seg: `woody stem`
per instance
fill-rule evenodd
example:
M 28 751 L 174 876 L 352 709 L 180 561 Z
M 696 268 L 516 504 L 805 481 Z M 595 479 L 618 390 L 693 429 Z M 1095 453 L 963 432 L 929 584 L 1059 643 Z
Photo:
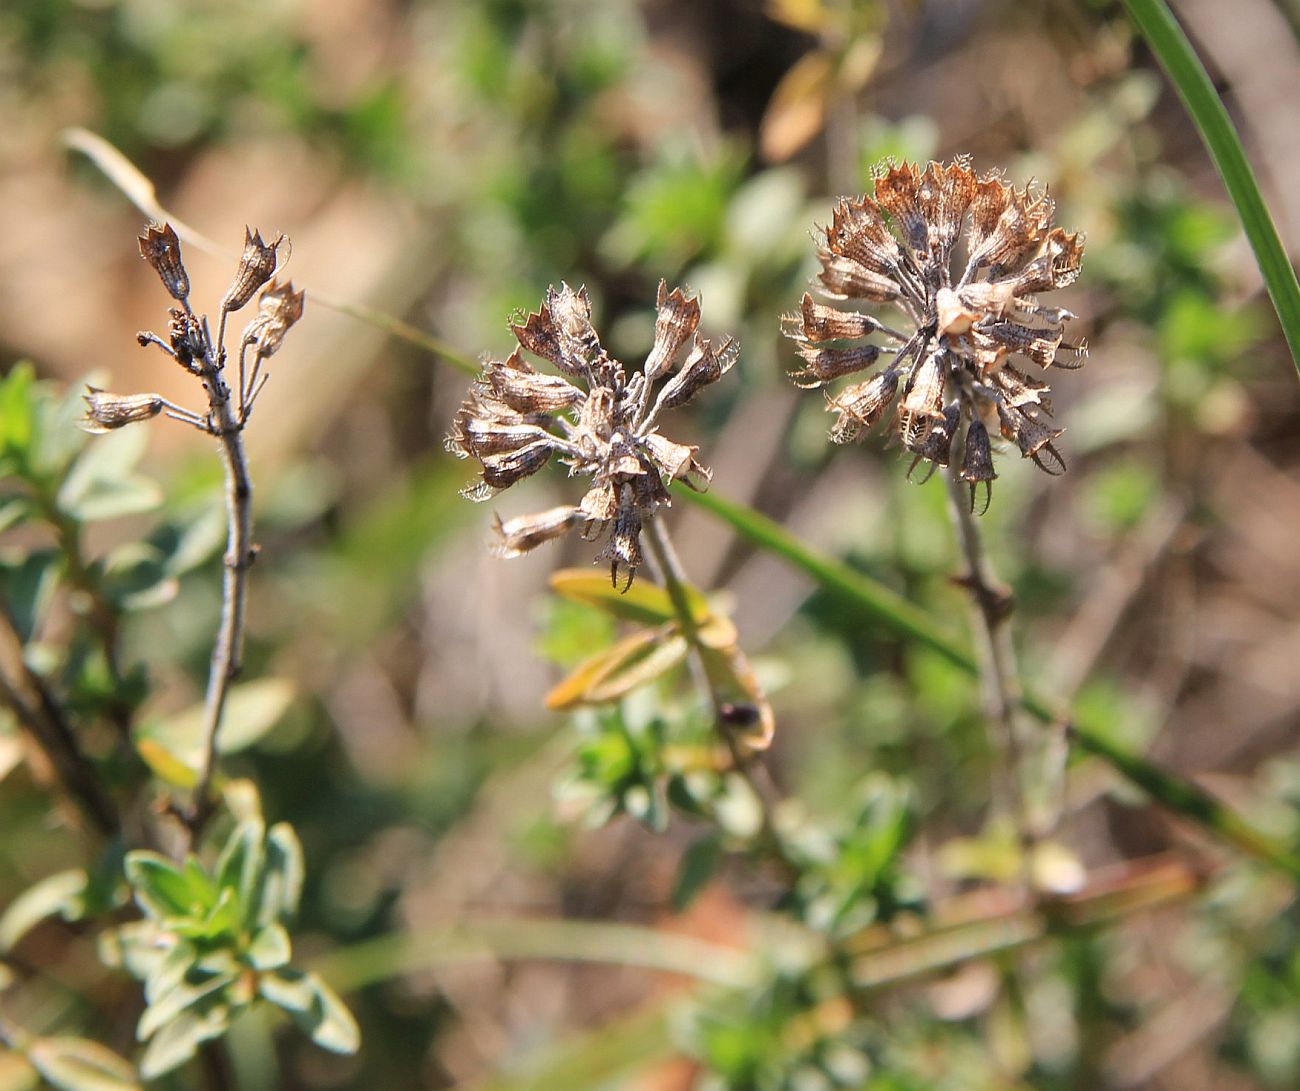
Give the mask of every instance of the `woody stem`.
M 211 658 L 203 721 L 204 753 L 191 811 L 185 820 L 191 844 L 197 841 L 213 810 L 211 794 L 216 771 L 219 729 L 230 686 L 241 670 L 248 574 L 254 555 L 252 539 L 252 485 L 242 441 L 242 423 L 238 419 L 224 375 L 223 360 L 214 353 L 205 361 L 202 378 L 209 399 L 212 425 L 218 436 L 225 473 L 225 494 L 228 524 L 227 548 L 224 556 L 222 614 Z

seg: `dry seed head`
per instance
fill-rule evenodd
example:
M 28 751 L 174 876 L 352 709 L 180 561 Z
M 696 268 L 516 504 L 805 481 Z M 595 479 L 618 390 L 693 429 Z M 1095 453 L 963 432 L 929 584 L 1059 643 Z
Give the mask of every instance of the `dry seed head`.
M 89 385 L 83 397 L 87 407 L 84 416 L 77 422 L 83 430 L 93 433 L 103 433 L 158 416 L 166 406 L 163 398 L 154 392 L 129 395 L 114 394 Z
M 161 225 L 151 222 L 146 228 L 145 233 L 138 237 L 140 254 L 153 268 L 169 293 L 179 302 L 185 302 L 190 292 L 190 282 L 181 257 L 179 237 L 169 223 Z
M 723 375 L 734 364 L 738 351 L 729 337 L 716 346 L 699 334 L 700 302 L 661 282 L 658 293 L 654 341 L 640 371 L 631 373 L 605 351 L 591 322 L 591 305 L 585 289 L 562 285 L 548 290 L 537 313 L 515 316 L 510 325 L 519 347 L 503 361 L 488 359 L 457 414 L 445 444 L 453 454 L 479 462 L 479 479 L 464 495 L 482 501 L 536 472 L 554 457 L 567 467 L 570 476 L 587 476 L 591 481 L 579 503 L 497 523 L 497 554 L 514 557 L 577 527 L 586 540 L 607 539 L 597 559 L 608 564 L 614 586 L 629 587 L 642 560 L 639 538 L 645 520 L 670 503 L 669 486 L 677 480 L 699 488 L 710 478 L 696 447 L 675 442 L 659 433 L 659 413 L 682 404 Z M 552 363 L 561 375 L 543 373 L 524 358 L 524 351 Z
M 998 420 L 1001 435 L 1050 474 L 1065 470 L 1054 442 L 1062 431 L 1050 425 L 1049 387 L 1010 364 L 1014 357 L 1042 367 L 1080 367 L 1087 346 L 1064 341 L 1068 310 L 1041 305 L 1037 295 L 1070 285 L 1077 277 L 1083 249 L 1081 237 L 1051 226 L 1056 204 L 1043 191 L 1010 187 L 995 171 L 978 177 L 964 156 L 948 164 L 894 164 L 879 171 L 871 195 L 840 199 L 817 247 L 822 268 L 816 286 L 828 299 L 893 304 L 907 316 L 908 327 L 900 332 L 869 315 L 803 298 L 800 310 L 783 318 L 784 333 L 797 342 L 801 365 L 790 374 L 797 386 L 819 387 L 887 361 L 880 375 L 827 397 L 827 408 L 838 416 L 830 434 L 837 443 L 856 440 L 885 414 L 900 389 L 894 428 L 916 463 L 947 466 L 953 443 L 965 429 L 961 477 L 974 486 L 994 480 L 991 446 L 983 420 Z M 964 265 L 953 264 L 964 248 Z
M 285 238 L 282 234 L 277 235 L 275 241 L 269 244 L 263 242 L 259 231 L 255 232 L 246 226 L 246 237 L 243 252 L 234 278 L 221 303 L 221 310 L 228 312 L 237 311 L 247 304 L 255 292 L 275 274 L 278 257 L 278 248 Z
M 253 345 L 258 356 L 265 358 L 272 356 L 281 346 L 287 332 L 302 316 L 305 304 L 305 290 L 294 292 L 292 280 L 281 284 L 273 279 L 262 291 L 259 297 L 258 314 L 245 329 L 242 337 L 243 343 Z

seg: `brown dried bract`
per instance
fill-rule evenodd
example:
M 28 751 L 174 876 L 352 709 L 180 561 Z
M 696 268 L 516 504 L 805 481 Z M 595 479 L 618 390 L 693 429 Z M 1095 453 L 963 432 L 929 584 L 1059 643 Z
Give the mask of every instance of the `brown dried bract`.
M 190 282 L 181 257 L 179 238 L 170 224 L 151 223 L 146 228 L 145 233 L 138 237 L 140 254 L 153 268 L 169 293 L 179 302 L 184 302 L 190 293 Z
M 281 234 L 270 244 L 263 242 L 259 231 L 254 231 L 246 226 L 246 237 L 243 252 L 234 278 L 221 303 L 221 310 L 228 312 L 237 311 L 247 304 L 252 297 L 275 273 L 278 259 L 278 248 L 285 238 Z
M 114 394 L 89 385 L 83 399 L 87 406 L 85 414 L 78 422 L 83 430 L 93 433 L 102 433 L 120 428 L 133 423 L 154 418 L 163 412 L 166 404 L 163 398 L 155 393 L 144 393 L 128 395 Z
M 253 346 L 258 357 L 267 358 L 273 355 L 281 346 L 287 332 L 303 315 L 305 303 L 305 290 L 295 292 L 291 280 L 281 284 L 273 279 L 263 290 L 259 297 L 258 314 L 245 329 L 242 338 L 243 343 Z
M 609 563 L 612 583 L 629 587 L 642 560 L 640 537 L 643 522 L 670 501 L 668 487 L 676 480 L 698 488 L 710 478 L 694 446 L 676 443 L 657 430 L 661 412 L 679 406 L 722 376 L 734 364 L 738 349 L 729 337 L 716 346 L 699 335 L 700 302 L 660 282 L 654 340 L 641 371 L 632 373 L 605 351 L 592 324 L 587 292 L 564 284 L 548 290 L 539 311 L 510 323 L 520 347 L 503 361 L 488 359 L 458 412 L 446 441 L 449 452 L 480 463 L 479 481 L 464 492 L 470 499 L 483 500 L 536 472 L 554 456 L 570 473 L 592 479 L 580 503 L 497 523 L 499 555 L 517 556 L 578 527 L 586 540 L 608 537 L 597 559 Z M 553 363 L 562 375 L 541 372 L 524 358 L 522 350 Z
M 944 466 L 963 427 L 961 478 L 971 483 L 973 507 L 976 485 L 995 479 L 986 420 L 998 420 L 1001 436 L 1051 474 L 1066 468 L 1054 442 L 1062 432 L 1050 425 L 1049 385 L 1022 373 L 1008 361 L 1018 357 L 1042 368 L 1081 366 L 1087 345 L 1064 341 L 1068 311 L 1039 304 L 1037 295 L 1074 283 L 1084 249 L 1081 237 L 1052 226 L 1055 204 L 1045 193 L 1011 187 L 996 172 L 977 177 L 965 157 L 948 164 L 896 164 L 878 174 L 872 194 L 838 200 L 820 248 L 819 290 L 830 299 L 895 304 L 907 317 L 911 329 L 899 332 L 870 315 L 818 303 L 806 293 L 799 311 L 783 317 L 784 333 L 798 342 L 802 364 L 790 374 L 797 386 L 818 387 L 888 361 L 876 379 L 852 384 L 826 402 L 837 418 L 830 435 L 835 442 L 852 442 L 883 417 L 897 394 L 894 430 L 916 460 Z M 964 248 L 964 265 L 953 266 Z M 885 344 L 866 341 L 878 335 Z

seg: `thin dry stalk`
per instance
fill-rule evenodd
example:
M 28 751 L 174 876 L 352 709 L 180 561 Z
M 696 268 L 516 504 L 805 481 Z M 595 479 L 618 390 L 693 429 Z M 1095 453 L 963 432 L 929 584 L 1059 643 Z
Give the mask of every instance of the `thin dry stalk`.
M 795 870 L 788 860 L 774 820 L 774 811 L 778 801 L 776 789 L 765 769 L 754 761 L 754 754 L 746 750 L 727 722 L 724 699 L 712 682 L 705 662 L 702 642 L 686 589 L 688 582 L 666 526 L 661 518 L 654 515 L 645 521 L 645 536 L 654 565 L 674 607 L 683 636 L 691 650 L 690 667 L 695 682 L 707 704 L 713 709 L 714 722 L 728 749 L 734 771 L 744 780 L 759 804 L 761 821 L 759 840 L 783 869 L 793 876 Z
M 225 497 L 228 525 L 227 546 L 223 561 L 222 615 L 212 654 L 205 700 L 203 729 L 204 753 L 192 809 L 185 822 L 192 842 L 197 839 L 212 812 L 211 791 L 215 774 L 219 729 L 230 686 L 241 671 L 248 575 L 255 553 L 252 538 L 252 486 L 242 439 L 243 422 L 238 417 L 223 375 L 226 356 L 223 340 L 225 324 L 223 320 L 216 347 L 204 357 L 201 378 L 209 400 L 211 429 L 218 435 L 225 472 Z
M 977 517 L 973 514 L 968 485 L 960 476 L 961 451 L 957 450 L 951 461 L 951 470 L 946 476 L 949 490 L 949 510 L 966 571 L 957 581 L 968 590 L 971 602 L 986 715 L 997 752 L 994 804 L 1014 820 L 1022 849 L 1028 851 L 1034 838 L 1022 781 L 1024 760 L 1023 748 L 1015 717 L 1022 700 L 1008 620 L 1013 610 L 1013 597 L 999 582 L 985 548 Z

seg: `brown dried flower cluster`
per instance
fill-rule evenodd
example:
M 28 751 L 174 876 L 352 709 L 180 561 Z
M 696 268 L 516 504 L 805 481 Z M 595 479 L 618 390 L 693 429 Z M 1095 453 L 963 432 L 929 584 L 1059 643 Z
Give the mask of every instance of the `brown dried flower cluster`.
M 87 410 L 80 424 L 91 433 L 112 430 L 162 414 L 214 434 L 227 434 L 242 429 L 266 380 L 262 364 L 280 348 L 287 331 L 302 317 L 305 293 L 274 279 L 281 245 L 288 241 L 282 234 L 267 244 L 258 232 L 247 228 L 244 247 L 231 283 L 219 305 L 220 319 L 216 339 L 212 337 L 206 316 L 197 315 L 189 302 L 190 280 L 182 259 L 179 236 L 171 225 L 150 223 L 138 240 L 141 257 L 148 262 L 178 306 L 170 309 L 167 338 L 146 330 L 136 336 L 141 346 L 156 345 L 184 369 L 202 380 L 210 404 L 206 413 L 195 413 L 175 405 L 156 394 L 118 395 L 90 387 L 85 398 Z M 238 373 L 233 396 L 226 370 L 225 332 L 228 315 L 243 308 L 260 291 L 257 314 L 242 332 L 238 353 Z
M 511 323 L 519 347 L 504 361 L 488 360 L 456 416 L 446 447 L 459 457 L 472 457 L 481 464 L 481 480 L 464 494 L 482 501 L 536 472 L 554 457 L 574 474 L 592 478 L 580 503 L 496 523 L 499 555 L 517 556 L 576 527 L 588 541 L 610 535 L 597 560 L 608 562 L 614 586 L 629 587 L 642 560 L 640 536 L 643 521 L 669 502 L 668 485 L 677 480 L 709 479 L 709 472 L 697 460 L 698 448 L 673 442 L 657 431 L 660 413 L 681 405 L 724 374 L 734 363 L 738 350 L 730 337 L 715 346 L 699 335 L 700 302 L 659 283 L 654 342 L 641 371 L 632 373 L 605 351 L 593 327 L 587 292 L 564 285 L 549 289 L 539 311 Z M 551 363 L 561 374 L 543 373 L 528 362 L 521 350 Z
M 1024 358 L 1041 368 L 1081 366 L 1087 346 L 1063 341 L 1069 311 L 1038 304 L 1037 295 L 1071 284 L 1078 275 L 1083 246 L 1078 236 L 1052 226 L 1055 204 L 1046 194 L 1013 188 L 995 172 L 978 177 L 963 157 L 950 164 L 894 165 L 876 177 L 873 196 L 839 200 L 820 248 L 819 290 L 834 301 L 859 300 L 894 306 L 906 316 L 911 332 L 897 330 L 868 314 L 821 304 L 805 293 L 800 312 L 784 316 L 785 334 L 798 342 L 803 365 L 791 376 L 798 385 L 811 389 L 882 363 L 872 379 L 851 384 L 826 400 L 837 418 L 831 433 L 834 442 L 852 442 L 883 418 L 897 397 L 893 421 L 899 441 L 920 461 L 946 467 L 955 452 L 961 459 L 959 477 L 970 483 L 972 508 L 978 484 L 994 480 L 989 431 L 994 430 L 1048 473 L 1060 474 L 1066 467 L 1053 442 L 1062 431 L 1052 426 L 1049 387 L 1010 361 Z M 876 335 L 886 344 L 868 343 Z

